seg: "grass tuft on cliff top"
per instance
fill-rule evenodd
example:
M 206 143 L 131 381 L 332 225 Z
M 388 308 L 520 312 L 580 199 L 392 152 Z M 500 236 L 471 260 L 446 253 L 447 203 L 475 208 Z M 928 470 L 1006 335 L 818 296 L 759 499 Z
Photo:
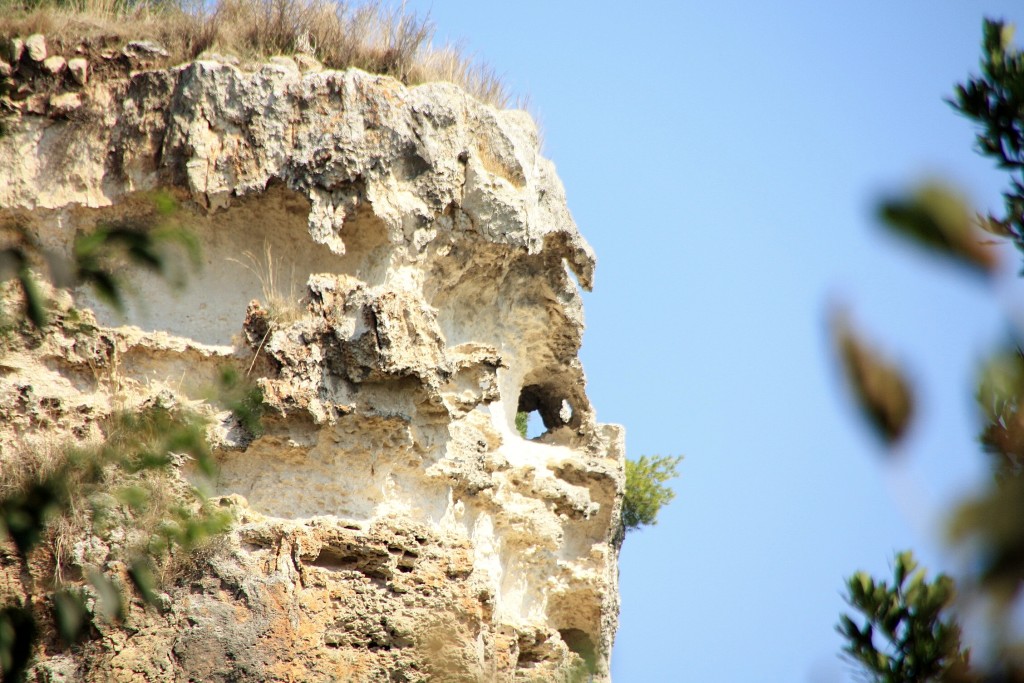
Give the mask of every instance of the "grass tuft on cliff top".
M 454 82 L 482 100 L 502 109 L 513 103 L 508 90 L 490 67 L 474 61 L 455 45 L 432 46 L 435 28 L 430 21 L 375 0 L 356 3 L 325 0 L 135 0 L 0 0 L 0 40 L 43 33 L 52 50 L 70 56 L 80 46 L 98 50 L 117 49 L 132 41 L 149 40 L 157 42 L 170 53 L 171 63 L 189 62 L 206 52 L 234 55 L 245 60 L 257 60 L 276 55 L 311 54 L 329 68 L 341 69 L 352 67 L 397 78 L 408 85 L 437 81 Z

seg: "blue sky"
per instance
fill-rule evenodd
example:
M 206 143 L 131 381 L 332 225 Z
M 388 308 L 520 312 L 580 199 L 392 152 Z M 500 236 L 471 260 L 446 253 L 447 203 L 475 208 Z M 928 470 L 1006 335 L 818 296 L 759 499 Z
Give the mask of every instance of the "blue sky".
M 882 575 L 896 550 L 912 547 L 934 570 L 954 566 L 942 540 L 942 520 L 984 470 L 974 441 L 973 376 L 979 360 L 1005 333 L 998 304 L 1013 306 L 1013 282 L 1003 283 L 997 298 L 980 282 L 899 244 L 876 227 L 871 211 L 878 196 L 935 175 L 958 183 L 981 207 L 997 208 L 1004 178 L 972 151 L 973 128 L 942 102 L 954 83 L 977 69 L 982 16 L 1024 22 L 1024 7 L 1014 2 L 690 2 L 479 2 L 408 0 L 406 9 L 431 15 L 440 36 L 459 40 L 498 70 L 515 92 L 528 95 L 543 128 L 546 154 L 557 163 L 577 223 L 598 254 L 597 286 L 585 298 L 587 329 L 582 355 L 599 420 L 625 424 L 629 454 L 685 454 L 675 500 L 656 526 L 627 537 L 621 559 L 622 620 L 612 659 L 615 681 L 836 682 L 852 680 L 833 627 L 842 608 L 842 578 L 860 567 Z M 908 365 L 922 394 L 920 417 L 898 457 L 887 456 L 858 420 L 833 368 L 823 322 L 829 302 L 845 302 L 863 331 Z

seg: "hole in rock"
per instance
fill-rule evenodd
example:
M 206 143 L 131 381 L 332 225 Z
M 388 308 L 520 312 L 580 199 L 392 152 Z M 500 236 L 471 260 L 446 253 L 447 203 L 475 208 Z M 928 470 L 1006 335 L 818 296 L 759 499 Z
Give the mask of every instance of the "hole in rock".
M 371 285 L 381 284 L 386 276 L 392 249 L 388 237 L 387 226 L 373 211 L 369 205 L 361 204 L 346 219 L 339 234 L 345 246 L 345 253 L 334 266 L 334 271 L 353 275 Z
M 521 434 L 524 418 L 526 427 L 526 438 L 531 439 L 541 436 L 545 432 L 570 423 L 573 417 L 573 411 L 571 405 L 548 387 L 536 384 L 523 387 L 521 391 L 517 408 L 516 425 Z
M 518 643 L 519 647 L 519 653 L 516 665 L 517 668 L 531 668 L 547 659 L 551 656 L 551 647 L 547 640 L 538 635 L 532 638 L 521 636 Z
M 546 431 L 543 424 L 543 421 L 538 411 L 529 411 L 531 412 L 519 411 L 516 416 L 516 431 L 524 438 L 530 440 L 534 439 L 542 435 Z
M 369 578 L 385 581 L 392 578 L 392 571 L 388 565 L 389 559 L 387 553 L 375 548 L 369 547 L 347 545 L 343 547 L 324 547 L 310 565 L 333 571 L 357 571 Z
M 563 641 L 570 650 L 580 656 L 584 662 L 589 673 L 596 673 L 597 653 L 592 640 L 588 634 L 581 629 L 559 629 L 559 633 Z
M 357 569 L 358 558 L 354 555 L 344 553 L 339 550 L 325 547 L 311 563 L 314 566 L 334 571 L 355 570 Z

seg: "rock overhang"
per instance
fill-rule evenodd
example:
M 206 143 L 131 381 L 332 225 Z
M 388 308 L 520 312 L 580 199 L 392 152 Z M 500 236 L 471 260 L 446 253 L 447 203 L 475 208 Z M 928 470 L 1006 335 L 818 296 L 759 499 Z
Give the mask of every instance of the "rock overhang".
M 204 246 L 205 265 L 174 295 L 157 279 L 139 275 L 126 322 L 80 291 L 78 300 L 95 308 L 122 357 L 120 390 L 140 396 L 169 389 L 194 402 L 219 363 L 234 359 L 256 376 L 269 411 L 263 435 L 240 439 L 219 412 L 217 492 L 236 510 L 235 552 L 214 567 L 219 576 L 248 574 L 246 589 L 266 611 L 270 593 L 297 605 L 324 591 L 362 596 L 301 617 L 304 628 L 274 632 L 294 644 L 320 642 L 342 659 L 356 657 L 367 672 L 413 659 L 467 680 L 491 670 L 510 680 L 543 680 L 581 660 L 604 677 L 617 616 L 616 562 L 623 477 L 621 429 L 596 423 L 578 356 L 584 320 L 577 285 L 591 287 L 595 257 L 573 221 L 552 163 L 541 156 L 536 128 L 526 113 L 494 110 L 447 83 L 412 86 L 356 70 L 302 72 L 281 58 L 253 70 L 207 60 L 78 86 L 75 115 L 40 116 L 24 106 L 0 146 L 0 216 L 27 215 L 42 244 L 67 252 L 75 235 L 122 218 L 148 191 L 167 189 L 180 201 L 178 220 L 192 228 Z M 395 615 L 402 628 L 340 627 L 354 599 Z M 530 442 L 514 432 L 515 412 L 535 409 L 549 431 Z M 214 637 L 213 621 L 178 638 L 175 646 L 194 654 L 198 634 Z M 456 633 L 439 656 L 429 654 L 437 639 L 413 637 L 416 630 Z M 422 549 L 383 555 L 411 532 Z M 459 566 L 437 569 L 417 557 L 448 557 Z M 266 652 L 261 661 L 268 667 L 281 653 Z M 287 311 L 267 309 L 272 294 Z M 97 384 L 77 393 L 110 393 Z M 223 603 L 204 593 L 206 608 Z

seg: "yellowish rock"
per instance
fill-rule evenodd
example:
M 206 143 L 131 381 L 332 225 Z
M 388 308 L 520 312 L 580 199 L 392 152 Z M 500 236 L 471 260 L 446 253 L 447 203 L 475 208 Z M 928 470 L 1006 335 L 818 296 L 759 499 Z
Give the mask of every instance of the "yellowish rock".
M 80 58 L 73 58 L 67 61 L 67 69 L 73 80 L 79 85 L 84 85 L 88 79 L 88 75 L 89 63 L 87 59 L 78 57 Z
M 407 87 L 390 77 L 274 64 L 247 70 L 211 60 L 116 79 L 89 78 L 89 115 L 44 121 L 24 116 L 0 140 L 0 211 L 24 216 L 36 239 L 54 253 L 69 253 L 78 234 L 142 215 L 151 190 L 168 189 L 181 204 L 175 217 L 202 243 L 204 266 L 173 292 L 159 275 L 131 273 L 135 296 L 122 317 L 84 290 L 74 292 L 77 322 L 63 312 L 39 339 L 8 349 L 0 379 L 0 455 L 25 442 L 98 435 L 97 422 L 118 406 L 171 399 L 205 414 L 219 470 L 209 492 L 237 521 L 218 546 L 164 586 L 166 610 L 127 604 L 129 632 L 113 625 L 80 650 L 44 655 L 34 664 L 33 679 L 54 680 L 70 669 L 88 681 L 553 681 L 581 674 L 606 682 L 618 611 L 617 570 L 624 460 L 622 429 L 597 423 L 578 356 L 583 330 L 581 294 L 593 281 L 595 257 L 573 221 L 554 165 L 540 154 L 537 127 L 525 112 L 495 110 L 447 82 Z M 262 434 L 253 434 L 209 395 L 225 364 L 237 366 L 259 385 L 267 413 Z M 85 537 L 73 544 L 79 563 L 92 561 L 131 539 Z M 532 441 L 520 437 L 513 424 L 519 408 L 539 411 L 548 431 Z M 0 565 L 0 600 L 23 592 L 18 565 Z M 201 481 L 193 465 L 177 464 L 176 487 Z M 50 100 L 51 115 L 80 104 L 70 93 Z
M 37 33 L 29 36 L 24 42 L 24 49 L 29 59 L 37 63 L 42 62 L 47 58 L 47 47 L 45 37 L 41 34 Z
M 67 68 L 67 63 L 63 56 L 58 55 L 54 55 L 43 60 L 42 65 L 44 71 L 52 76 L 60 75 Z

